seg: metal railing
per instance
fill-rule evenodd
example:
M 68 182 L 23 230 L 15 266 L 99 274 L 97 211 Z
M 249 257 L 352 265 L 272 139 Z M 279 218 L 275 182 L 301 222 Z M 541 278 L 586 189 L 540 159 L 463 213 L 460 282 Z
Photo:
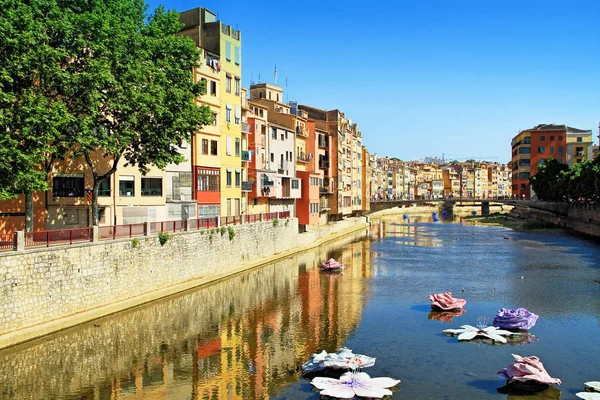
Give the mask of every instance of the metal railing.
M 243 150 L 241 152 L 241 160 L 244 161 L 251 161 L 250 156 L 250 155 L 249 151 Z
M 187 224 L 187 220 L 176 220 L 172 221 L 152 222 L 150 224 L 150 229 L 151 233 L 160 232 L 172 232 L 185 231 Z
M 13 250 L 14 246 L 14 234 L 12 233 L 7 233 L 5 234 L 0 234 L 0 251 Z
M 99 240 L 103 240 L 137 236 L 144 235 L 144 223 L 139 223 L 137 224 L 116 225 L 112 226 L 100 226 L 98 229 L 98 236 Z
M 218 217 L 205 217 L 201 218 L 197 218 L 191 219 L 189 221 L 189 229 L 192 230 L 196 230 L 217 227 L 218 223 Z
M 242 185 L 241 190 L 244 192 L 251 192 L 252 190 L 252 186 L 253 182 L 251 181 L 242 181 Z
M 290 211 L 283 211 L 260 214 L 250 214 L 220 217 L 212 217 L 193 218 L 192 219 L 119 225 L 103 226 L 98 226 L 98 240 L 106 240 L 144 236 L 159 232 L 178 232 L 214 228 L 219 226 L 236 225 L 244 223 L 254 223 L 264 221 L 269 221 L 279 218 L 290 218 Z M 85 228 L 61 229 L 44 231 L 24 232 L 24 248 L 41 247 L 49 247 L 55 245 L 69 245 L 79 242 L 93 242 L 94 226 Z M 15 250 L 15 232 L 0 233 L 0 251 Z
M 45 246 L 71 244 L 75 242 L 90 242 L 92 239 L 92 230 L 91 226 L 86 228 L 65 229 L 45 231 L 25 232 L 25 248 Z
M 236 215 L 238 216 L 228 216 L 222 217 L 221 221 L 223 226 L 230 225 L 237 225 L 242 223 L 242 216 L 240 215 Z

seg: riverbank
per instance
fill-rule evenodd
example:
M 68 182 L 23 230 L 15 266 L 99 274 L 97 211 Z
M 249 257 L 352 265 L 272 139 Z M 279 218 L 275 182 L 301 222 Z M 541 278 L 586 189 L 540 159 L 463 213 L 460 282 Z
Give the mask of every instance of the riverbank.
M 405 214 L 412 216 L 420 216 L 431 215 L 432 212 L 436 212 L 441 213 L 442 209 L 439 205 L 430 204 L 432 205 L 427 205 L 395 207 L 371 213 L 369 217 L 373 219 L 392 216 L 401 216 Z M 453 208 L 453 213 L 455 216 L 462 217 L 472 216 L 473 211 L 474 212 L 479 215 L 481 214 L 481 206 L 467 205 L 455 205 Z M 506 214 L 510 213 L 514 206 L 502 205 L 492 205 L 491 212 L 494 213 Z
M 4 293 L 4 300 L 0 305 L 0 348 L 7 347 L 190 289 L 227 278 L 360 231 L 367 233 L 368 223 L 366 218 L 360 217 L 329 224 L 299 235 L 297 218 L 240 225 L 223 229 L 206 229 L 201 231 L 172 233 L 163 244 L 156 235 L 133 240 L 124 239 L 107 242 L 81 244 L 65 247 L 35 249 L 0 255 L 0 283 Z

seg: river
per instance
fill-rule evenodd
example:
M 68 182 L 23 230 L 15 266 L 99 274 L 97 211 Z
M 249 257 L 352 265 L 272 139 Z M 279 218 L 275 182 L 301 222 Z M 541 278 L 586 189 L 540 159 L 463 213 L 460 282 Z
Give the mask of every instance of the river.
M 414 399 L 507 399 L 495 390 L 504 384 L 495 373 L 512 362 L 511 353 L 539 356 L 551 376 L 561 378 L 564 383 L 536 398 L 573 400 L 585 381 L 600 380 L 600 246 L 595 242 L 558 231 L 540 232 L 518 232 L 505 228 L 444 222 L 432 223 L 429 218 L 411 217 L 409 221 L 391 217 L 373 223 L 368 236 L 362 234 L 223 281 L 122 312 L 27 343 L 0 351 L 0 398 L 5 399 L 110 400 L 139 399 L 319 399 L 298 368 L 314 351 L 333 351 L 342 346 L 378 358 L 375 366 L 364 371 L 373 376 L 388 376 L 402 380 L 393 398 Z M 442 330 L 475 323 L 478 317 L 492 318 L 500 307 L 524 307 L 540 316 L 527 343 L 496 345 L 479 342 L 463 343 L 442 334 Z M 465 313 L 452 319 L 431 313 L 427 294 L 446 291 L 467 300 Z M 320 273 L 315 266 L 332 256 L 347 266 L 343 274 Z

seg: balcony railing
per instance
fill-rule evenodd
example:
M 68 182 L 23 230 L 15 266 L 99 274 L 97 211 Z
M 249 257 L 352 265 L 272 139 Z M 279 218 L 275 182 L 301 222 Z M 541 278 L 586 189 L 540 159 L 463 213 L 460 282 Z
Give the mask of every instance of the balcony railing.
M 242 132 L 246 133 L 250 133 L 250 124 L 246 122 L 242 122 Z
M 250 154 L 249 151 L 247 151 L 243 150 L 242 152 L 241 150 L 241 160 L 243 161 L 250 162 L 251 160 Z
M 251 192 L 252 190 L 252 186 L 253 182 L 251 181 L 242 181 L 242 192 Z
M 300 136 L 307 137 L 308 137 L 308 131 L 304 128 L 299 127 L 301 126 L 297 126 L 296 129 L 296 134 Z
M 312 154 L 308 154 L 300 152 L 298 152 L 296 157 L 298 162 L 302 162 L 306 163 L 310 161 L 312 158 Z

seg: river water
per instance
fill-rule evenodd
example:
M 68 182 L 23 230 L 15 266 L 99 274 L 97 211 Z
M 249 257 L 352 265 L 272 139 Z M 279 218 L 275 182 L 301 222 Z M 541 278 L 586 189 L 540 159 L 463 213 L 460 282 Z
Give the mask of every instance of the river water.
M 512 362 L 511 353 L 539 356 L 551 376 L 561 378 L 564 383 L 539 395 L 534 399 L 573 399 L 586 381 L 600 380 L 600 246 L 595 242 L 559 232 L 518 232 L 500 227 L 467 225 L 460 223 L 432 223 L 426 218 L 408 220 L 389 218 L 373 223 L 370 232 L 347 239 L 211 285 L 138 307 L 0 352 L 0 399 L 120 400 L 125 399 L 320 399 L 302 377 L 298 367 L 313 353 L 325 349 L 330 352 L 342 346 L 378 358 L 375 366 L 364 371 L 373 376 L 387 376 L 403 380 L 392 398 L 413 399 L 518 399 L 522 397 L 501 395 L 495 390 L 504 384 L 495 373 Z M 457 343 L 457 339 L 442 335 L 442 330 L 476 323 L 478 316 L 492 318 L 500 307 L 524 307 L 540 316 L 528 341 L 497 346 L 480 342 Z M 446 291 L 467 300 L 464 314 L 454 317 L 431 313 L 427 294 Z M 332 256 L 347 266 L 343 274 L 320 273 L 315 266 Z

